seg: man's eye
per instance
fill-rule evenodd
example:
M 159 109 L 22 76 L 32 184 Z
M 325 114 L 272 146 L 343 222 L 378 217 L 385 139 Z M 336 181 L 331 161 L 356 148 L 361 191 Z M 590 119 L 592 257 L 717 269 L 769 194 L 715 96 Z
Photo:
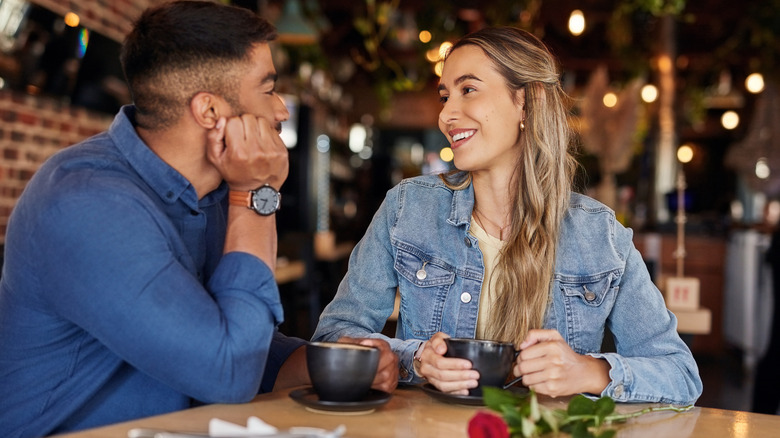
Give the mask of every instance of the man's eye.
M 476 90 L 472 87 L 464 87 L 462 91 L 463 94 L 467 94 Z

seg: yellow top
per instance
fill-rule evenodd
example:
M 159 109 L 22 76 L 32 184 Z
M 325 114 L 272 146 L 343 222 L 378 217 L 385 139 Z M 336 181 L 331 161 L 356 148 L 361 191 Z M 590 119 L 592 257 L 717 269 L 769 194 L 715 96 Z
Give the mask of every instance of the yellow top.
M 479 305 L 479 311 L 476 332 L 476 338 L 481 339 L 486 339 L 486 331 L 490 321 L 490 312 L 496 300 L 495 291 L 496 277 L 491 275 L 495 270 L 500 250 L 504 247 L 505 242 L 488 234 L 478 223 L 472 215 L 470 232 L 477 238 L 479 247 L 483 255 L 484 270 L 484 280 L 482 284 Z

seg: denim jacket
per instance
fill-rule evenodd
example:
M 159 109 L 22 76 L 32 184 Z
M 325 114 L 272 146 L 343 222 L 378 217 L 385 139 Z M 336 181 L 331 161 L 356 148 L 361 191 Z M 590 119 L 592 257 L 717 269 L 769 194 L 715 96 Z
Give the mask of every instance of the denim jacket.
M 413 371 L 413 354 L 422 342 L 440 330 L 454 337 L 475 337 L 480 292 L 485 268 L 477 240 L 469 231 L 474 198 L 473 187 L 455 191 L 446 187 L 437 176 L 423 176 L 405 180 L 390 190 L 363 237 L 351 254 L 347 274 L 341 283 L 334 299 L 323 311 L 313 340 L 335 340 L 342 336 L 375 337 L 387 340 L 400 359 L 400 383 L 418 383 L 422 380 Z M 556 329 L 575 352 L 607 360 L 611 366 L 609 383 L 602 394 L 622 402 L 655 402 L 692 405 L 701 394 L 702 386 L 694 358 L 676 331 L 677 319 L 666 307 L 662 295 L 652 282 L 640 254 L 633 245 L 631 231 L 617 222 L 613 211 L 599 202 L 580 194 L 572 194 L 569 208 L 562 224 L 551 296 L 544 320 L 544 328 Z M 400 294 L 400 308 L 395 338 L 390 339 L 380 333 L 393 310 L 397 290 Z M 617 353 L 600 353 L 606 326 L 613 333 Z

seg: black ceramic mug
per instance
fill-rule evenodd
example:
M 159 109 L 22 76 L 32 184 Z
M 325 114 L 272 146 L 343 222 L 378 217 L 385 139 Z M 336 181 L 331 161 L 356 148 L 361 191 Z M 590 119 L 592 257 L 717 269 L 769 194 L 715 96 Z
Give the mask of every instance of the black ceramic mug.
M 378 349 L 374 347 L 350 343 L 324 342 L 312 342 L 306 346 L 306 358 L 309 374 L 314 390 L 321 401 L 348 402 L 358 401 L 364 398 L 368 393 L 377 371 L 380 353 Z
M 472 367 L 479 372 L 480 376 L 477 387 L 469 389 L 469 396 L 482 396 L 482 387 L 489 386 L 506 389 L 520 381 L 523 377 L 518 377 L 507 383 L 506 380 L 509 375 L 519 351 L 515 350 L 513 343 L 465 338 L 445 338 L 447 350 L 444 356 L 467 359 L 472 362 Z

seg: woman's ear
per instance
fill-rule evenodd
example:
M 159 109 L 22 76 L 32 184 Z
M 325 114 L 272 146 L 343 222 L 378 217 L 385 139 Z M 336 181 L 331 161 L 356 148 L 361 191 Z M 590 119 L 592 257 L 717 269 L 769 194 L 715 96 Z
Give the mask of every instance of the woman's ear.
M 199 92 L 190 100 L 190 110 L 195 121 L 205 129 L 213 129 L 218 121 L 221 114 L 220 107 L 221 107 L 219 99 L 213 94 L 206 92 Z

